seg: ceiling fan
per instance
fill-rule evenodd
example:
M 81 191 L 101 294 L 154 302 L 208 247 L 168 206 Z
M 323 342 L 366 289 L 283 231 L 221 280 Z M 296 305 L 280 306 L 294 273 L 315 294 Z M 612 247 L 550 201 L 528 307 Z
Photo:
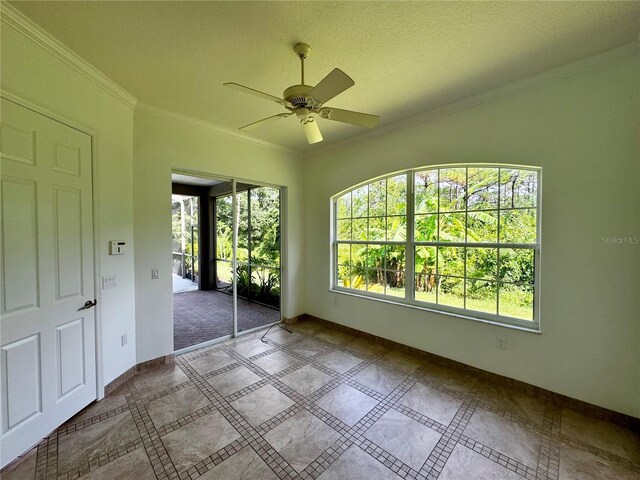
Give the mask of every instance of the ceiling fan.
M 289 112 L 274 115 L 241 127 L 240 130 L 251 130 L 267 123 L 295 115 L 299 119 L 306 137 L 309 144 L 320 142 L 323 138 L 314 117 L 317 115 L 321 118 L 374 129 L 378 124 L 379 116 L 323 106 L 327 102 L 354 85 L 354 81 L 340 69 L 336 68 L 325 77 L 314 87 L 304 84 L 304 62 L 310 53 L 311 47 L 303 43 L 298 43 L 293 47 L 301 62 L 301 80 L 300 84 L 288 87 L 280 98 L 240 84 L 229 82 L 222 85 L 277 103 L 285 107 Z

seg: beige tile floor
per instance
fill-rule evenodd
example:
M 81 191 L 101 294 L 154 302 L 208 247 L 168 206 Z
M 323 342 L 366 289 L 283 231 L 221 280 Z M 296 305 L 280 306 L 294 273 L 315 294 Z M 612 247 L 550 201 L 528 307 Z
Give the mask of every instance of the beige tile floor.
M 428 479 L 512 479 L 621 480 L 640 479 L 640 436 L 629 430 L 497 385 L 490 385 L 464 372 L 432 364 L 399 351 L 307 321 L 293 325 L 293 335 L 276 327 L 262 344 L 257 333 L 177 357 L 176 363 L 139 374 L 103 401 L 92 404 L 43 441 L 23 459 L 1 472 L 2 479 L 185 479 L 339 479 L 360 480 L 409 478 Z

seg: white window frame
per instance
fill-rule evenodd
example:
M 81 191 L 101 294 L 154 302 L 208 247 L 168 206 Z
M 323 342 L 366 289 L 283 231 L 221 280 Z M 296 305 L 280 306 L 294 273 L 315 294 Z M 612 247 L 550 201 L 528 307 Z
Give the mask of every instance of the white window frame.
M 367 180 L 340 192 L 331 197 L 330 211 L 331 219 L 330 237 L 331 241 L 330 256 L 330 291 L 351 296 L 361 297 L 422 310 L 538 333 L 541 333 L 540 318 L 541 237 L 541 215 L 542 169 L 538 167 L 508 164 L 477 164 L 444 164 L 427 166 L 396 172 Z M 415 223 L 414 202 L 415 174 L 424 171 L 452 168 L 491 168 L 524 170 L 536 172 L 537 179 L 536 203 L 535 207 L 536 214 L 536 242 L 532 244 L 522 244 L 500 243 L 499 239 L 500 212 L 507 209 L 502 209 L 498 198 L 498 209 L 492 209 L 498 212 L 498 229 L 496 242 L 430 242 L 414 241 L 414 227 Z M 434 246 L 482 248 L 494 248 L 498 249 L 505 248 L 526 248 L 534 251 L 533 320 L 525 320 L 503 315 L 493 314 L 418 300 L 414 299 L 415 279 L 414 247 L 423 246 Z M 337 202 L 340 197 L 359 188 L 385 179 L 399 176 L 406 175 L 406 242 L 377 241 L 338 240 L 337 209 Z M 338 244 L 401 245 L 405 247 L 405 293 L 404 297 L 383 294 L 345 287 L 338 285 Z M 468 205 L 460 213 L 468 214 Z M 496 277 L 496 287 L 502 282 Z M 497 287 L 497 302 L 499 307 L 499 297 Z

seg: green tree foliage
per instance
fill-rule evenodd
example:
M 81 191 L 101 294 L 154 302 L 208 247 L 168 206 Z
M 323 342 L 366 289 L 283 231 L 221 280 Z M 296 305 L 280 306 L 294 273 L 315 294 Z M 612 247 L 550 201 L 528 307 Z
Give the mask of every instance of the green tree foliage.
M 414 241 L 439 243 L 440 245 L 415 245 L 414 264 L 416 298 L 436 302 L 435 295 L 429 296 L 437 288 L 443 300 L 455 306 L 463 306 L 465 297 L 477 309 L 497 313 L 497 291 L 506 308 L 500 314 L 523 317 L 530 316 L 533 299 L 534 267 L 534 250 L 530 248 L 473 248 L 474 243 L 516 245 L 536 244 L 537 173 L 528 169 L 474 168 L 445 168 L 425 170 L 414 174 Z M 370 183 L 354 190 L 336 199 L 337 239 L 363 243 L 338 246 L 338 278 L 346 287 L 388 294 L 405 288 L 405 245 L 382 245 L 375 242 L 406 242 L 406 174 Z M 468 248 L 441 245 L 449 242 L 467 244 Z M 522 307 L 508 310 L 507 305 Z
M 198 213 L 198 197 L 175 196 L 175 200 L 172 205 L 172 252 L 174 252 L 174 269 L 177 268 L 181 261 L 181 252 L 184 256 L 185 276 L 194 280 L 198 272 L 198 250 L 199 236 Z M 181 249 L 184 241 L 184 253 Z M 184 208 L 180 205 L 184 203 Z
M 237 259 L 239 264 L 236 270 L 236 278 L 239 296 L 254 299 L 275 306 L 279 306 L 280 288 L 280 201 L 279 190 L 267 187 L 257 187 L 237 193 L 238 220 L 237 249 Z M 232 200 L 231 195 L 216 197 L 216 259 L 232 261 L 233 222 L 232 217 Z M 218 262 L 218 269 L 222 270 L 222 262 Z
M 226 260 L 232 260 L 232 199 L 230 195 L 215 198 L 216 225 L 216 258 Z

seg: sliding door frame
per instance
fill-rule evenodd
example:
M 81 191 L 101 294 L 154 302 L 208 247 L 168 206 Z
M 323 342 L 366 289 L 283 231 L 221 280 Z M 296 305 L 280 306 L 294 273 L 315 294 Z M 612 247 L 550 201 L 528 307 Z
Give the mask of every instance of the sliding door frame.
M 233 307 L 233 331 L 232 335 L 218 338 L 179 350 L 173 353 L 184 353 L 229 339 L 252 333 L 271 326 L 281 322 L 284 318 L 283 307 L 288 299 L 288 290 L 285 286 L 288 282 L 287 253 L 288 249 L 287 234 L 288 230 L 287 187 L 260 181 L 217 174 L 179 168 L 173 168 L 171 173 L 213 180 L 221 180 L 231 182 L 232 186 L 232 249 L 233 293 L 232 297 Z M 237 189 L 238 183 L 253 185 L 257 187 L 267 187 L 279 190 L 280 264 L 280 302 L 279 309 L 280 317 L 278 321 L 258 327 L 242 331 L 238 331 L 237 277 L 236 279 L 237 257 L 238 212 Z M 217 235 L 214 229 L 211 240 Z M 215 251 L 212 255 L 215 259 Z

